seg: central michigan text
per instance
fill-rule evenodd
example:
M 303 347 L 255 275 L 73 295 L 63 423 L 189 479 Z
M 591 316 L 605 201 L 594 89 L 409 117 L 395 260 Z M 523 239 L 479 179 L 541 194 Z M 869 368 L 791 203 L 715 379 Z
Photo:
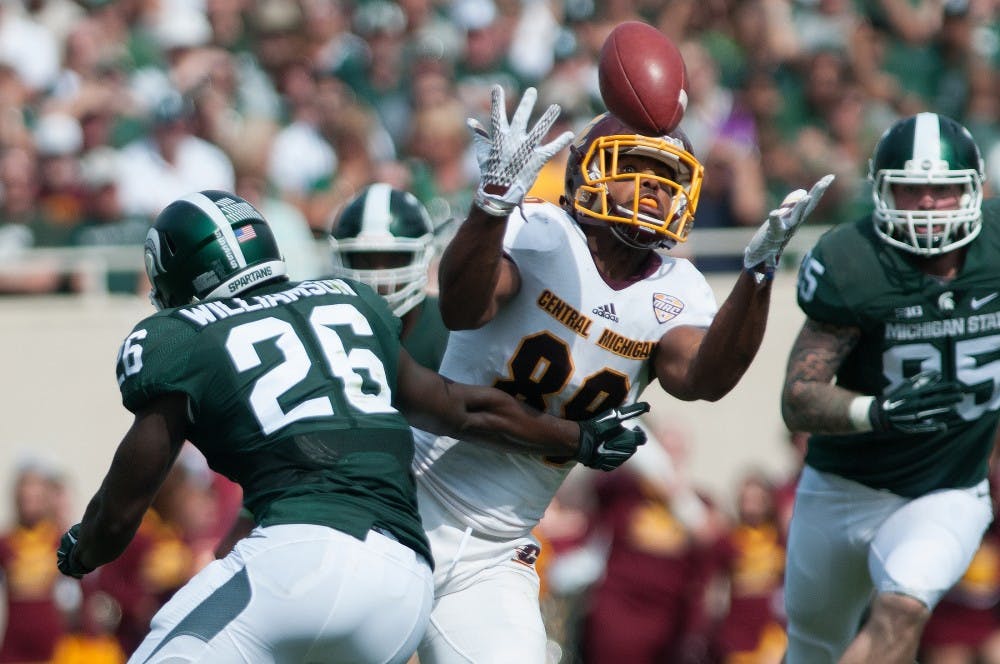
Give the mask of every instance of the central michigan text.
M 963 318 L 907 323 L 887 323 L 885 330 L 885 338 L 889 340 L 910 340 L 931 339 L 962 336 L 966 334 L 976 334 L 989 331 L 1000 330 L 1000 312 L 995 312 L 970 316 Z
M 543 310 L 558 321 L 580 336 L 585 338 L 589 335 L 592 319 L 583 314 L 550 291 L 546 289 L 538 296 L 537 305 Z

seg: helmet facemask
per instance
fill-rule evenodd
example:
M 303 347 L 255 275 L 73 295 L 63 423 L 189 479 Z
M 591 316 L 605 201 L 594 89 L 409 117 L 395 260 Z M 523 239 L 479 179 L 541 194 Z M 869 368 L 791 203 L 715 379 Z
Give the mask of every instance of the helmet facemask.
M 369 238 L 358 238 L 338 239 L 331 237 L 333 275 L 362 282 L 374 289 L 386 300 L 395 315 L 402 316 L 425 299 L 429 266 L 435 251 L 430 236 L 419 238 L 387 238 L 382 242 Z M 381 261 L 393 265 L 384 267 L 366 267 L 372 263 Z
M 635 248 L 668 248 L 685 241 L 691 229 L 703 178 L 703 167 L 685 148 L 680 139 L 668 136 L 654 138 L 637 135 L 611 135 L 597 137 L 591 144 L 579 164 L 583 180 L 574 193 L 573 208 L 579 215 L 608 222 L 614 234 L 624 243 Z M 655 180 L 661 189 L 671 193 L 670 207 L 661 218 L 652 216 L 640 209 L 641 182 L 650 179 Z M 622 173 L 619 168 L 619 159 L 625 155 L 640 155 L 657 160 L 668 166 L 673 175 L 663 176 L 642 172 Z M 623 205 L 610 195 L 607 185 L 613 182 L 631 182 L 633 187 L 630 206 Z
M 971 242 L 981 231 L 984 171 L 981 156 L 972 136 L 964 127 L 949 118 L 931 113 L 921 113 L 897 123 L 884 134 L 876 148 L 869 166 L 869 177 L 873 184 L 872 194 L 875 205 L 873 216 L 875 229 L 883 241 L 896 248 L 921 256 L 934 256 L 954 250 Z M 898 208 L 893 186 L 924 186 L 928 185 L 959 187 L 959 208 L 951 210 L 912 210 Z
M 982 184 L 974 170 L 947 171 L 947 163 L 944 168 L 934 172 L 920 173 L 913 170 L 881 170 L 876 173 L 874 187 L 876 231 L 888 244 L 915 254 L 929 256 L 945 253 L 969 243 L 979 234 L 981 227 Z M 963 188 L 959 198 L 959 208 L 954 210 L 910 210 L 897 208 L 892 188 L 893 184 L 900 185 L 959 185 Z

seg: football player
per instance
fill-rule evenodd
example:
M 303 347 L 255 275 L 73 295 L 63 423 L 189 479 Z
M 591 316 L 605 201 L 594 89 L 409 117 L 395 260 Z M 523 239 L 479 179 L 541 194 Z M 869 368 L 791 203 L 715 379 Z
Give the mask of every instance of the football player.
M 436 297 L 427 297 L 426 290 L 431 263 L 435 252 L 433 224 L 426 209 L 412 193 L 396 189 L 385 183 L 374 183 L 365 188 L 347 204 L 337 218 L 330 236 L 332 276 L 358 280 L 370 286 L 386 298 L 395 315 L 401 318 L 403 347 L 420 365 L 438 370 L 449 333 L 441 318 Z
M 61 538 L 57 564 L 63 573 L 78 578 L 118 556 L 128 544 L 186 438 L 200 449 L 213 469 L 239 483 L 259 526 L 225 558 L 206 566 L 154 616 L 149 635 L 131 661 L 405 662 L 418 644 L 431 609 L 431 556 L 416 508 L 412 472 L 413 438 L 407 421 L 444 433 L 468 435 L 487 444 L 575 457 L 594 467 L 613 468 L 629 456 L 645 436 L 620 424 L 646 409 L 644 404 L 577 424 L 532 411 L 502 391 L 456 384 L 416 364 L 399 345 L 399 323 L 382 298 L 362 283 L 339 278 L 291 283 L 269 225 L 247 201 L 224 191 L 203 191 L 177 200 L 161 212 L 146 238 L 145 263 L 158 313 L 138 323 L 122 344 L 116 370 L 124 404 L 136 416 L 84 518 Z
M 752 361 L 763 336 L 774 272 L 786 242 L 816 205 L 833 176 L 826 176 L 808 193 L 800 189 L 768 217 L 745 251 L 743 273 L 719 310 L 707 281 L 688 261 L 658 252 L 686 239 L 696 210 L 704 171 L 682 133 L 644 137 L 609 113 L 598 116 L 573 140 L 566 168 L 566 189 L 560 205 L 523 199 L 541 166 L 574 138 L 567 132 L 547 143 L 542 142 L 560 109 L 553 104 L 529 130 L 528 122 L 537 94 L 528 88 L 508 124 L 502 88 L 492 89 L 491 130 L 469 120 L 482 178 L 468 216 L 444 252 L 440 268 L 440 307 L 451 333 L 441 369 L 444 375 L 470 383 L 495 386 L 540 409 L 572 419 L 586 419 L 607 408 L 632 403 L 651 380 L 680 400 L 719 400 L 735 386 Z M 418 431 L 415 463 L 421 511 L 436 560 L 436 602 L 427 636 L 420 650 L 420 662 L 544 662 L 546 639 L 538 605 L 539 581 L 533 565 L 540 546 L 530 533 L 573 464 L 567 457 L 513 455 Z
M 812 431 L 790 525 L 785 596 L 789 625 L 787 663 L 913 663 L 923 627 L 935 604 L 964 573 L 992 516 L 986 476 L 1000 404 L 1000 209 L 995 201 L 983 202 L 983 159 L 970 133 L 955 120 L 932 113 L 921 113 L 898 121 L 879 138 L 868 171 L 875 206 L 872 215 L 832 228 L 801 262 L 797 300 L 807 318 L 790 352 L 782 400 L 783 417 L 791 430 Z M 859 632 L 857 627 L 867 609 L 870 614 Z

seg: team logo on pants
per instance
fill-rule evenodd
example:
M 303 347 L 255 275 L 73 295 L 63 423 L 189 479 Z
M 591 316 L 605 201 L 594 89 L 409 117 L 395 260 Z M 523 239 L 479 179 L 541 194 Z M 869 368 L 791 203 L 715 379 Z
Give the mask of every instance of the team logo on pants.
M 540 547 L 534 544 L 526 544 L 515 547 L 514 554 L 511 560 L 529 567 L 534 567 L 540 553 Z

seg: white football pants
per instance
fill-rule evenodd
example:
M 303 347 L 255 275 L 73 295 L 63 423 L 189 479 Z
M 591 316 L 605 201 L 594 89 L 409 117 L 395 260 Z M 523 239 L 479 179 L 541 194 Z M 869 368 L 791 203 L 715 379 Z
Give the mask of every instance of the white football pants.
M 798 486 L 788 540 L 784 593 L 788 622 L 787 664 L 820 664 L 836 662 L 855 636 L 863 614 L 875 591 L 897 593 L 915 598 L 931 609 L 965 572 L 993 515 L 987 481 L 971 488 L 939 490 L 911 500 L 805 466 Z
M 224 559 L 211 562 L 172 597 L 151 620 L 151 632 L 130 659 L 128 664 L 205 662 L 212 664 L 302 662 L 403 663 L 412 655 L 424 633 L 432 604 L 432 576 L 428 564 L 410 549 L 387 536 L 371 531 L 364 542 L 334 529 L 316 525 L 291 524 L 257 528 Z
M 430 495 L 418 489 L 418 501 L 424 526 L 430 541 L 435 562 L 435 601 L 426 635 L 418 651 L 421 664 L 539 664 L 545 663 L 546 637 L 539 606 L 539 579 L 533 563 L 540 550 L 535 538 L 497 539 L 475 534 L 455 519 Z

